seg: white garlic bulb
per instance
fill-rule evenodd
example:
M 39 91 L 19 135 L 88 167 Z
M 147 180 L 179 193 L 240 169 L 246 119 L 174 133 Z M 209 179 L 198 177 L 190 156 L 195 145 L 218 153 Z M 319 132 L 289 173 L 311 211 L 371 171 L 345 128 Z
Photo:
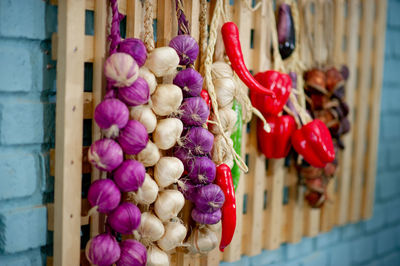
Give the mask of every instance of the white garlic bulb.
M 211 150 L 212 160 L 218 165 L 224 163 L 228 165 L 231 169 L 233 166 L 233 157 L 230 149 L 228 145 L 233 145 L 233 141 L 229 138 L 228 139 L 228 144 L 225 139 L 222 135 L 217 135 L 216 137 L 215 135 L 212 151 Z
M 177 182 L 178 180 L 181 176 L 184 170 L 184 166 L 183 164 L 178 158 L 174 157 L 162 157 L 157 163 L 155 166 L 154 171 L 154 178 L 157 183 L 160 187 L 167 187 L 172 184 Z
M 140 225 L 138 229 L 138 233 L 139 233 L 141 238 L 140 240 L 147 244 L 147 243 L 156 241 L 160 239 L 164 234 L 165 233 L 165 229 L 163 223 L 153 214 L 149 212 L 145 212 L 141 214 L 141 220 Z
M 150 140 L 149 140 L 145 148 L 138 154 L 133 156 L 135 156 L 134 158 L 140 162 L 146 167 L 150 167 L 155 165 L 159 160 L 161 156 L 160 152 L 157 146 Z
M 166 190 L 160 191 L 154 206 L 155 213 L 159 217 L 161 221 L 165 222 L 178 215 L 178 214 L 182 209 L 184 205 L 185 201 L 183 194 L 177 190 L 167 189 L 169 190 Z
M 212 64 L 211 69 L 212 78 L 214 79 L 227 78 L 232 78 L 233 76 L 233 71 L 230 65 L 222 61 L 217 61 Z
M 212 250 L 216 247 L 218 243 L 218 239 L 216 233 L 205 226 L 201 226 L 203 227 L 198 227 L 193 230 L 187 241 L 188 246 L 188 250 L 192 253 L 207 253 Z
M 149 246 L 147 250 L 147 266 L 169 266 L 170 264 L 168 255 L 166 253 L 156 246 Z
M 141 77 L 146 80 L 147 83 L 149 87 L 150 95 L 154 93 L 155 90 L 157 85 L 157 81 L 155 75 L 147 68 L 143 66 L 139 70 L 139 77 Z
M 158 246 L 163 250 L 165 251 L 169 251 L 181 245 L 186 236 L 187 232 L 187 230 L 185 226 L 179 222 L 177 221 L 170 221 L 172 222 L 168 222 L 165 226 L 165 233 L 162 237 L 162 238 L 157 241 Z
M 175 73 L 180 61 L 179 57 L 175 50 L 170 47 L 167 46 L 163 47 L 155 48 L 152 52 L 148 54 L 147 59 L 145 65 L 151 72 L 153 72 L 156 77 L 160 77 L 173 74 Z
M 156 90 L 151 97 L 152 103 L 152 108 L 155 114 L 162 116 L 167 116 L 174 112 L 176 112 L 180 106 L 182 102 L 183 98 L 182 90 L 178 86 L 171 84 L 161 84 L 157 86 Z
M 134 120 L 136 120 L 140 122 L 145 126 L 148 133 L 152 133 L 154 130 L 157 124 L 157 120 L 156 116 L 149 105 L 138 105 L 140 106 L 131 107 L 130 110 L 130 118 Z
M 236 85 L 234 81 L 230 78 L 221 78 L 214 81 L 215 90 L 217 98 L 218 105 L 220 108 L 229 107 L 227 108 L 232 108 L 233 102 L 233 100 L 236 94 Z
M 229 136 L 230 136 L 235 127 L 235 125 L 237 121 L 237 114 L 232 108 L 226 107 L 218 110 L 219 115 L 221 124 L 222 127 L 224 132 Z M 218 135 L 223 134 L 220 131 L 219 127 L 214 124 L 210 123 L 209 126 L 210 131 L 215 135 Z M 216 121 L 215 115 L 213 112 L 210 118 L 212 121 Z
M 182 121 L 176 118 L 167 118 L 159 121 L 153 134 L 153 140 L 157 147 L 163 150 L 167 150 L 173 147 L 176 143 L 180 137 L 183 130 L 183 125 Z
M 135 192 L 128 192 L 128 199 L 133 202 L 137 204 L 149 205 L 155 201 L 157 197 L 159 189 L 156 182 L 151 178 L 149 174 L 146 173 L 144 182 L 143 183 L 141 187 Z
M 217 222 L 219 223 L 208 225 L 205 226 L 212 231 L 217 232 L 221 229 L 222 225 L 221 221 Z

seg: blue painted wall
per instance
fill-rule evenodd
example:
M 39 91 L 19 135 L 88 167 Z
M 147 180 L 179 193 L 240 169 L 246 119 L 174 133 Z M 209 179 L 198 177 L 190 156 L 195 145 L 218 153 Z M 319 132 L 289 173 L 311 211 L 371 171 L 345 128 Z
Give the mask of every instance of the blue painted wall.
M 54 144 L 54 128 L 55 62 L 50 61 L 50 34 L 55 31 L 56 13 L 54 8 L 47 5 L 45 1 L 37 0 L 0 0 L 0 7 L 0 265 L 24 266 L 29 265 L 42 265 L 44 260 L 43 252 L 48 239 L 47 224 L 47 213 L 44 204 L 51 199 L 52 181 L 48 176 L 49 148 Z
M 53 179 L 49 175 L 49 150 L 54 144 L 55 62 L 50 60 L 50 34 L 56 31 L 56 8 L 41 0 L 0 0 L 0 240 L 0 266 L 44 265 L 45 253 L 51 252 L 52 234 L 46 230 L 46 211 L 44 204 L 52 200 Z M 280 249 L 273 251 L 265 251 L 256 257 L 243 257 L 237 264 L 222 263 L 223 266 L 244 265 L 330 265 L 400 265 L 400 158 L 398 154 L 400 147 L 400 106 L 397 102 L 400 97 L 400 15 L 400 0 L 389 0 L 385 60 L 384 84 L 382 103 L 377 183 L 374 217 L 368 221 L 335 229 L 329 233 L 313 238 L 304 238 L 302 242 L 294 245 L 283 245 Z

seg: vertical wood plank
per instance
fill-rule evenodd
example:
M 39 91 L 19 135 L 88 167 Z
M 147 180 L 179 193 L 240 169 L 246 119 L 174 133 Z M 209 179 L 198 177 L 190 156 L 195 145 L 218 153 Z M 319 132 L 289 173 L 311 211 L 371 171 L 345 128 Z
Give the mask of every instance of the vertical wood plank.
M 333 2 L 334 6 L 334 27 L 333 50 L 333 63 L 336 67 L 340 67 L 341 64 L 343 64 L 343 42 L 345 14 L 344 15 L 345 1 L 343 0 L 336 0 Z M 335 212 L 337 203 L 335 190 L 335 186 L 337 181 L 337 177 L 334 177 L 328 185 L 327 189 L 327 193 L 329 197 L 330 201 L 325 203 L 322 208 L 321 213 L 321 231 L 324 232 L 331 230 L 334 225 L 335 221 Z M 339 158 L 340 164 L 342 163 Z M 343 151 L 339 151 L 340 154 Z
M 374 4 L 373 0 L 366 0 L 362 2 L 363 9 L 361 32 L 361 50 L 362 55 L 359 59 L 360 73 L 357 100 L 357 108 L 356 119 L 353 127 L 354 133 L 354 149 L 352 173 L 353 179 L 352 177 L 350 200 L 350 222 L 357 222 L 361 217 L 362 186 L 364 171 L 364 165 L 366 134 L 367 130 L 368 110 L 368 92 L 370 87 L 372 42 L 373 32 L 374 10 Z
M 280 241 L 282 221 L 282 206 L 283 192 L 284 178 L 286 170 L 284 166 L 284 159 L 270 159 L 267 174 L 267 214 L 265 223 L 266 231 L 265 239 L 264 248 L 269 249 L 275 249 L 279 248 L 281 241 Z
M 289 210 L 287 218 L 288 223 L 287 241 L 290 243 L 295 243 L 301 241 L 303 230 L 304 216 L 303 212 L 304 204 L 304 190 L 305 190 L 304 186 L 298 186 L 298 178 L 296 170 L 294 167 L 290 167 L 288 174 L 290 180 L 289 193 L 289 201 L 288 206 Z
M 56 117 L 56 142 L 55 185 L 55 208 L 54 255 L 54 265 L 78 265 L 80 261 L 80 248 L 81 199 L 82 147 L 83 117 L 84 41 L 85 9 L 85 1 L 72 0 L 70 1 L 60 1 L 58 11 L 58 25 L 59 37 L 57 55 L 57 94 Z
M 172 0 L 157 0 L 157 44 L 156 42 L 157 47 L 167 46 L 169 42 L 177 33 L 177 29 L 176 24 L 171 22 L 176 21 L 176 17 L 175 6 Z
M 360 18 L 359 9 L 359 0 L 348 0 L 348 10 L 346 30 L 347 35 L 346 54 L 345 62 L 349 69 L 350 75 L 346 85 L 346 93 L 345 98 L 349 106 L 350 112 L 348 118 L 351 125 L 354 125 L 355 94 L 357 83 L 357 72 L 358 50 L 359 18 Z M 351 173 L 353 150 L 352 143 L 353 145 L 354 126 L 343 138 L 345 148 L 340 159 L 341 167 L 339 172 L 336 211 L 336 222 L 339 226 L 345 224 L 348 220 L 348 207 L 350 196 L 350 185 L 352 176 Z
M 250 155 L 249 166 L 249 171 L 246 177 L 248 191 L 247 192 L 247 212 L 243 222 L 243 240 L 242 245 L 243 253 L 248 256 L 253 256 L 261 253 L 262 245 L 263 206 L 263 204 L 265 173 L 265 157 L 258 152 L 257 141 L 257 119 L 253 119 L 251 122 L 251 126 L 248 144 L 246 147 L 246 152 Z
M 126 37 L 133 38 L 140 38 L 142 34 L 143 20 L 143 13 L 142 4 L 140 0 L 127 0 L 127 5 L 126 14 L 127 12 L 126 21 Z
M 376 14 L 374 30 L 375 35 L 374 42 L 374 51 L 372 61 L 373 72 L 372 86 L 370 94 L 369 103 L 371 116 L 369 120 L 368 131 L 369 140 L 368 141 L 367 160 L 366 164 L 367 168 L 365 175 L 365 181 L 363 198 L 362 215 L 364 219 L 370 218 L 372 216 L 374 197 L 375 181 L 378 147 L 379 125 L 380 111 L 381 91 L 383 74 L 384 48 L 386 24 L 386 12 L 387 2 L 386 0 L 380 1 L 375 1 Z
M 94 36 L 93 55 L 94 55 L 93 66 L 92 110 L 91 111 L 94 118 L 94 108 L 101 102 L 105 86 L 105 79 L 103 75 L 103 69 L 106 53 L 106 35 L 107 13 L 107 1 L 96 1 L 94 8 Z M 102 232 L 104 223 L 104 216 L 96 213 L 90 217 L 91 221 L 90 226 L 90 235 L 93 237 Z M 101 130 L 93 120 L 92 125 L 92 140 L 95 141 L 101 138 Z M 92 182 L 100 178 L 100 171 L 96 168 L 92 166 L 92 174 L 91 176 Z

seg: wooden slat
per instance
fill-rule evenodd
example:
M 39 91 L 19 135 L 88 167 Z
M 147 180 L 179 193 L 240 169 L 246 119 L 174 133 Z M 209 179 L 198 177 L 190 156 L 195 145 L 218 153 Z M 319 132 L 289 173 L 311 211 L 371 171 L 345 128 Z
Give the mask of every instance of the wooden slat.
M 353 151 L 353 141 L 354 127 L 353 120 L 354 122 L 355 93 L 357 82 L 357 77 L 358 45 L 359 23 L 360 14 L 359 13 L 359 0 L 348 0 L 347 25 L 346 24 L 347 33 L 347 46 L 345 62 L 349 69 L 350 75 L 346 85 L 346 93 L 345 98 L 349 106 L 350 112 L 348 116 L 349 121 L 352 126 L 350 132 L 345 135 L 343 139 L 345 148 L 340 159 L 341 166 L 339 170 L 337 199 L 336 210 L 336 222 L 339 226 L 345 224 L 348 220 L 348 207 L 350 195 L 351 171 Z
M 362 186 L 364 171 L 364 165 L 366 135 L 367 130 L 368 108 L 367 104 L 369 99 L 368 91 L 370 87 L 371 67 L 371 59 L 374 13 L 374 4 L 373 0 L 366 0 L 362 2 L 363 4 L 363 11 L 361 31 L 361 51 L 362 55 L 359 59 L 360 72 L 357 99 L 357 110 L 356 119 L 353 127 L 354 131 L 354 149 L 352 173 L 352 178 L 350 200 L 350 213 L 349 218 L 351 222 L 357 222 L 361 217 Z
M 127 1 L 130 1 L 128 0 L 118 0 L 119 10 L 120 13 L 125 14 L 126 14 L 127 10 Z M 91 10 L 91 11 L 95 10 L 95 8 L 96 0 L 83 0 L 81 1 L 85 1 L 85 9 L 87 10 Z M 59 0 L 50 0 L 50 4 L 54 5 L 58 5 Z
M 334 0 L 334 28 L 333 51 L 333 57 L 332 59 L 335 66 L 338 67 L 343 63 L 343 52 L 342 45 L 343 47 L 344 24 L 344 16 L 345 18 L 344 10 L 344 0 Z M 321 214 L 321 226 L 320 231 L 325 232 L 331 230 L 334 225 L 335 221 L 335 213 L 337 201 L 336 199 L 335 186 L 337 180 L 335 176 L 335 179 L 331 180 L 327 188 L 327 192 L 329 196 L 329 202 L 322 207 Z
M 49 203 L 48 205 L 47 203 L 47 229 L 50 231 L 54 231 L 54 205 L 53 203 Z M 90 208 L 90 206 L 87 200 L 85 199 L 83 199 L 81 205 L 81 225 L 85 225 L 89 224 L 89 217 L 86 216 Z
M 304 190 L 305 190 L 304 186 L 298 186 L 297 182 L 298 180 L 296 169 L 291 167 L 288 173 L 292 183 L 289 188 L 289 209 L 292 209 L 288 213 L 287 219 L 288 223 L 288 227 L 287 240 L 290 243 L 296 243 L 300 241 L 302 237 L 303 233 L 304 213 L 303 215 L 304 207 Z
M 88 92 L 84 92 L 84 101 L 83 114 L 83 118 L 85 119 L 89 119 L 93 118 L 93 108 L 94 110 L 93 105 L 93 97 L 92 93 Z
M 169 42 L 173 36 L 177 35 L 177 30 L 176 17 L 175 6 L 171 0 L 157 0 L 157 41 L 156 46 L 158 47 L 167 46 Z
M 143 16 L 143 11 L 142 4 L 140 0 L 127 0 L 127 17 L 126 34 L 127 38 L 140 38 L 142 33 Z
M 81 154 L 82 162 L 82 173 L 86 174 L 91 172 L 92 171 L 91 164 L 89 163 L 87 155 L 89 147 L 83 147 L 82 150 L 82 156 Z M 50 149 L 50 176 L 54 176 L 56 172 L 55 173 L 56 159 L 56 153 L 55 149 Z
M 94 109 L 101 100 L 105 90 L 105 79 L 103 73 L 103 67 L 106 56 L 106 31 L 108 7 L 107 1 L 96 1 L 94 7 L 94 36 L 92 49 L 93 51 L 93 78 L 92 82 L 93 86 L 92 91 L 92 107 L 89 113 L 91 113 L 94 117 Z M 95 213 L 91 218 L 90 231 L 90 236 L 93 237 L 102 232 L 104 228 L 104 214 Z M 101 138 L 101 130 L 93 120 L 92 127 L 92 140 L 95 141 Z M 91 179 L 92 182 L 99 179 L 101 175 L 99 170 L 92 166 Z M 90 169 L 90 166 L 84 159 L 83 164 L 84 168 Z M 87 152 L 84 151 L 84 158 L 88 158 L 86 156 Z M 121 6 L 119 8 L 121 11 Z
M 305 204 L 304 207 L 304 232 L 304 236 L 313 237 L 317 235 L 318 235 L 320 226 L 320 209 L 312 208 L 309 205 Z
M 93 62 L 93 49 L 94 37 L 92 36 L 87 35 L 85 36 L 84 37 L 84 62 Z M 58 42 L 59 44 L 58 37 L 58 33 L 53 33 L 52 36 L 52 60 L 57 60 L 58 52 L 57 53 L 58 47 Z
M 247 200 L 247 212 L 243 222 L 243 236 L 242 249 L 244 254 L 248 256 L 253 256 L 261 253 L 263 236 L 262 236 L 264 191 L 265 173 L 265 157 L 258 152 L 257 143 L 257 135 L 253 133 L 249 135 L 249 142 L 245 149 L 250 155 L 249 166 L 249 172 L 246 176 Z M 251 123 L 251 132 L 256 132 L 257 126 L 257 121 L 255 118 Z
M 265 222 L 266 231 L 266 235 L 264 235 L 264 248 L 269 249 L 276 249 L 280 247 L 281 241 L 280 241 L 282 221 L 282 206 L 283 192 L 284 178 L 286 170 L 284 166 L 284 159 L 270 159 L 268 163 L 269 163 L 267 175 L 267 214 Z
M 80 242 L 81 184 L 82 162 L 83 116 L 84 50 L 85 44 L 84 36 L 85 14 L 85 3 L 80 0 L 61 1 L 58 10 L 58 28 L 59 34 L 57 52 L 57 89 L 56 122 L 55 186 L 54 235 L 54 265 L 78 265 L 80 261 Z
M 364 187 L 362 213 L 362 217 L 365 219 L 370 218 L 372 215 L 374 198 L 375 182 L 377 159 L 379 132 L 380 105 L 381 99 L 381 92 L 383 73 L 384 52 L 384 48 L 386 24 L 386 12 L 387 2 L 386 0 L 380 1 L 375 1 L 376 14 L 374 31 L 375 35 L 374 42 L 374 51 L 371 64 L 373 67 L 373 75 L 372 84 L 369 101 L 370 111 L 371 116 L 369 120 L 368 131 L 369 139 L 368 143 L 367 156 Z

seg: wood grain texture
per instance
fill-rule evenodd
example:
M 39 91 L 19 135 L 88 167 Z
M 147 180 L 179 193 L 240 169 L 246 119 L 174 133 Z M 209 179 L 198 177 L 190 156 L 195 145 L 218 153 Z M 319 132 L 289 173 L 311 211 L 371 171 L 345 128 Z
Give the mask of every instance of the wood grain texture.
M 83 122 L 83 86 L 85 39 L 84 33 L 85 17 L 85 2 L 77 0 L 61 1 L 58 8 L 58 31 L 59 35 L 57 49 L 57 89 L 56 122 L 55 182 L 54 219 L 54 265 L 78 265 L 80 261 L 80 238 L 81 190 Z

